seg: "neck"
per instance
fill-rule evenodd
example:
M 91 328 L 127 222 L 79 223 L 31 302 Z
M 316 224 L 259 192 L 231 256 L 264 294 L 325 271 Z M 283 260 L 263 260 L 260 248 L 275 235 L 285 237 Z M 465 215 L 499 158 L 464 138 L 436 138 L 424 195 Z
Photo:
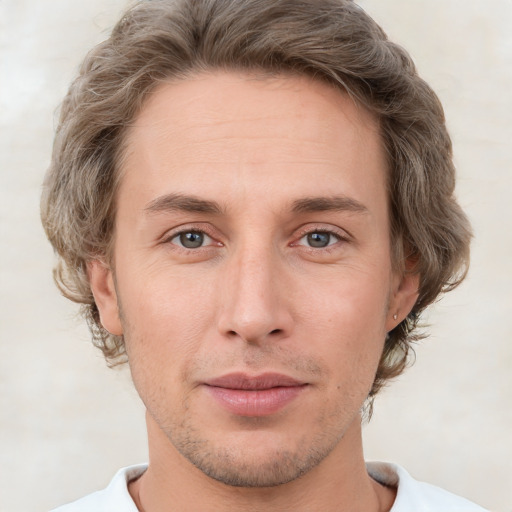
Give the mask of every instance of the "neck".
M 360 418 L 356 417 L 336 447 L 327 457 L 308 473 L 289 483 L 273 487 L 257 488 L 245 488 L 228 486 L 205 475 L 179 453 L 151 417 L 147 415 L 150 461 L 148 469 L 139 479 L 129 484 L 129 491 L 140 512 L 156 512 L 174 510 L 189 512 L 200 510 L 204 512 L 219 512 L 231 510 L 244 510 L 252 512 L 287 511 L 298 512 L 316 510 L 327 512 L 388 512 L 393 504 L 396 492 L 377 483 L 367 474 L 363 456 Z

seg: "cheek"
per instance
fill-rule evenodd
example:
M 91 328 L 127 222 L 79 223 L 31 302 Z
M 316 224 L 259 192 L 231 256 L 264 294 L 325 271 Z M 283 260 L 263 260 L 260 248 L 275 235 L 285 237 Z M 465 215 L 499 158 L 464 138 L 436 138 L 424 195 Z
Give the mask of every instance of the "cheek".
M 302 318 L 298 320 L 309 333 L 310 349 L 320 357 L 336 377 L 335 381 L 346 391 L 347 387 L 346 382 L 352 381 L 360 383 L 359 389 L 368 387 L 373 380 L 383 348 L 386 335 L 386 324 L 388 295 L 387 280 L 368 278 L 362 273 L 353 273 L 350 278 L 332 280 L 328 287 L 318 287 L 310 294 L 303 310 Z
M 198 349 L 199 340 L 207 338 L 207 331 L 212 327 L 212 295 L 196 282 L 184 280 L 177 276 L 168 276 L 162 277 L 163 273 L 141 273 L 142 277 L 136 277 L 118 291 L 121 307 L 123 325 L 128 356 L 142 368 L 151 368 L 150 372 L 166 372 L 177 365 L 186 366 Z M 173 376 L 177 373 L 168 371 L 168 376 Z
M 336 326 L 336 330 L 340 333 L 350 333 L 352 338 L 364 338 L 385 335 L 385 324 L 387 317 L 390 285 L 389 278 L 385 275 L 380 276 L 375 273 L 366 273 L 356 269 L 344 269 L 339 274 L 335 274 L 322 281 L 317 280 L 314 287 L 309 287 L 309 293 L 304 290 L 302 315 L 319 326 Z

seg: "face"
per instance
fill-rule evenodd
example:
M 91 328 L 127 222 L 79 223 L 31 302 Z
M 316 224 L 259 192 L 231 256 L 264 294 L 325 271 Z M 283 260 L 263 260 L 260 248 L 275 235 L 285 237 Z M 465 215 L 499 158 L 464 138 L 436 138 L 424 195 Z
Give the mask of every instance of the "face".
M 103 325 L 113 334 L 123 334 L 135 385 L 147 408 L 151 442 L 166 444 L 165 451 L 186 459 L 206 474 L 229 485 L 268 486 L 291 481 L 342 450 L 344 434 L 359 425 L 359 411 L 371 387 L 387 332 L 405 317 L 416 298 L 414 282 L 394 274 L 391 266 L 385 158 L 375 118 L 340 92 L 321 83 L 298 77 L 262 78 L 218 72 L 160 86 L 149 99 L 128 133 L 119 194 L 112 269 L 94 261 L 88 269 Z

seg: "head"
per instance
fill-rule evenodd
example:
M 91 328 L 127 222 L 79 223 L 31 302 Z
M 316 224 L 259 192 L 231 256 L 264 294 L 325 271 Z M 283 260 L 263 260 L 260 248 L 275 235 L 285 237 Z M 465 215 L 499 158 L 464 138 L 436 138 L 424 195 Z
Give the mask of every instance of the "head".
M 387 332 L 368 398 L 372 399 L 387 381 L 403 372 L 412 342 L 419 337 L 415 330 L 421 312 L 443 292 L 454 288 L 464 277 L 468 262 L 470 231 L 467 220 L 454 198 L 455 175 L 451 147 L 440 102 L 428 85 L 418 75 L 411 59 L 402 48 L 389 41 L 378 25 L 350 0 L 300 1 L 286 0 L 194 1 L 145 1 L 131 9 L 115 27 L 109 39 L 92 50 L 86 58 L 63 103 L 51 166 L 46 177 L 42 202 L 42 219 L 48 236 L 60 258 L 54 274 L 63 295 L 80 304 L 96 342 L 111 365 L 126 359 L 124 335 L 105 329 L 91 286 L 89 269 L 92 262 L 99 262 L 114 271 L 118 195 L 124 180 L 123 163 L 128 155 L 130 130 L 155 93 L 166 83 L 180 84 L 216 73 L 240 74 L 270 81 L 282 77 L 301 78 L 338 93 L 358 106 L 375 125 L 386 165 L 383 184 L 387 198 L 390 257 L 393 272 L 400 276 L 416 275 L 418 283 L 417 299 L 402 319 Z

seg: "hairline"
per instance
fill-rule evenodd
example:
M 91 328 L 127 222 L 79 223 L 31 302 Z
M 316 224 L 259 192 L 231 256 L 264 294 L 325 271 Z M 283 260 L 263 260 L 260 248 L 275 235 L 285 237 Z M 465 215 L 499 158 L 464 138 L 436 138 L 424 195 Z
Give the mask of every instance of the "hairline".
M 347 85 L 324 76 L 307 72 L 303 70 L 284 69 L 277 71 L 261 66 L 255 66 L 244 68 L 237 66 L 216 66 L 197 63 L 189 69 L 171 76 L 154 80 L 144 92 L 142 101 L 131 119 L 123 126 L 119 135 L 120 140 L 114 152 L 114 186 L 112 204 L 112 228 L 104 255 L 107 264 L 112 268 L 115 245 L 118 193 L 125 173 L 125 163 L 131 152 L 129 145 L 130 133 L 147 104 L 162 88 L 196 79 L 201 76 L 207 77 L 222 73 L 230 73 L 237 74 L 245 80 L 253 80 L 264 81 L 285 78 L 305 79 L 314 83 L 320 83 L 329 87 L 334 91 L 350 100 L 356 108 L 358 113 L 362 112 L 373 119 L 375 127 L 385 162 L 385 187 L 386 201 L 389 229 L 388 235 L 391 249 L 390 253 L 393 270 L 403 272 L 404 267 L 397 252 L 393 250 L 394 244 L 392 226 L 392 215 L 391 156 L 385 140 L 381 120 L 382 116 L 363 104 L 357 95 L 353 93 Z

